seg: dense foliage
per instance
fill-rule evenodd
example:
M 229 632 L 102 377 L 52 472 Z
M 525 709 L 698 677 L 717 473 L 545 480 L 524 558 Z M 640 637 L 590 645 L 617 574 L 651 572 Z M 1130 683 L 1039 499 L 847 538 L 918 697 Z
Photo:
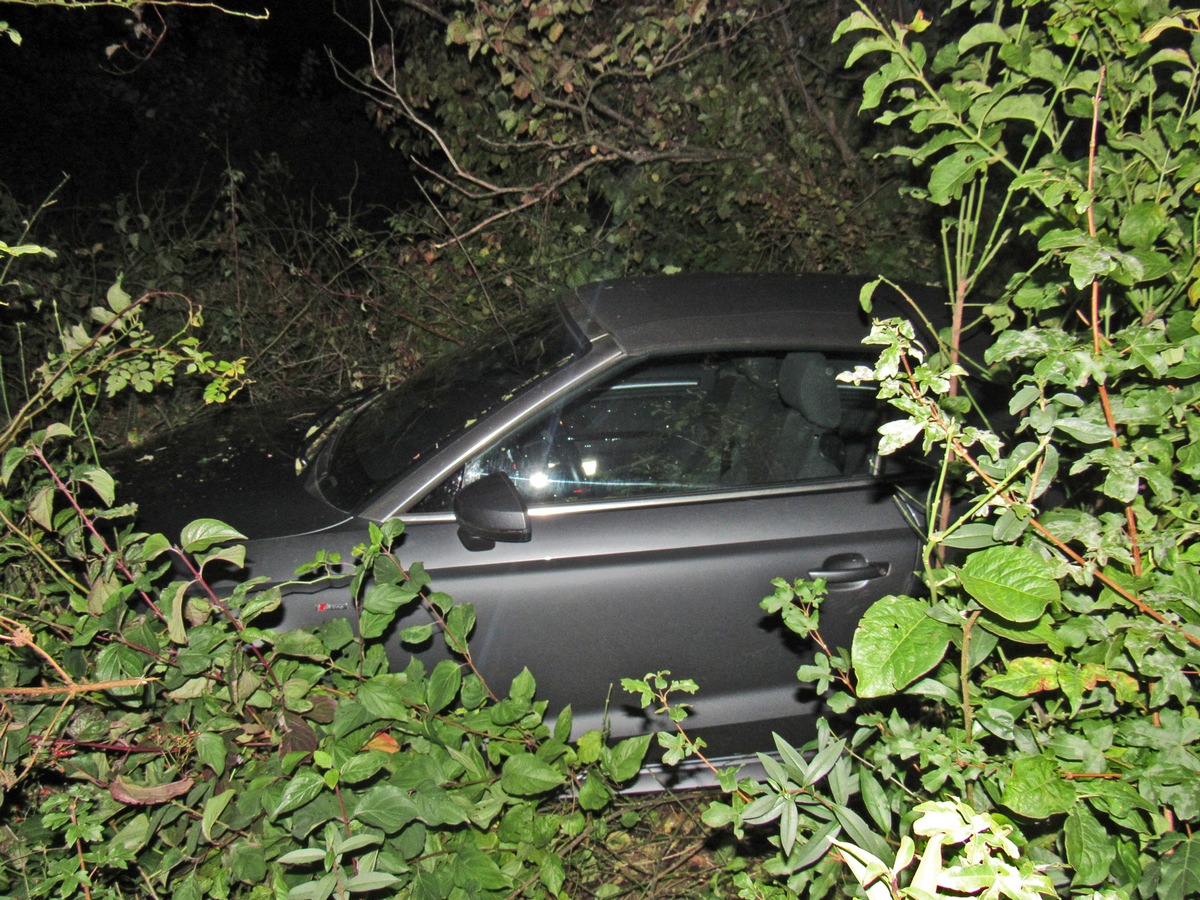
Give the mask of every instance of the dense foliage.
M 894 228 L 895 192 L 877 192 L 883 171 L 859 150 L 865 137 L 853 115 L 855 79 L 840 80 L 827 40 L 838 17 L 836 5 L 808 0 L 721 0 L 717 2 L 627 3 L 558 0 L 550 3 L 387 0 L 363 36 L 372 47 L 372 65 L 354 74 L 376 120 L 417 166 L 428 203 L 393 222 L 431 261 L 430 280 L 454 278 L 474 306 L 489 294 L 535 296 L 550 287 L 623 274 L 686 270 L 856 270 L 927 262 L 910 230 Z M 879 251 L 902 244 L 902 255 Z
M 985 362 L 1012 389 L 1006 411 L 1016 421 L 1005 437 L 968 423 L 970 374 L 958 358 L 957 330 L 939 347 L 921 348 L 907 322 L 879 322 L 869 342 L 882 347 L 878 363 L 843 377 L 874 383 L 900 416 L 881 430 L 883 453 L 916 443 L 927 457 L 940 459 L 929 504 L 924 597 L 886 597 L 868 610 L 848 651 L 826 648 L 799 676 L 823 691 L 844 736 L 825 735 L 808 758 L 783 745 L 767 785 L 746 784 L 708 814 L 713 824 L 778 822 L 778 891 L 820 895 L 833 888 L 845 864 L 869 897 L 1095 895 L 1183 898 L 1200 891 L 1200 850 L 1194 831 L 1200 811 L 1200 721 L 1195 700 L 1200 649 L 1200 551 L 1196 542 L 1200 431 L 1200 329 L 1197 249 L 1200 48 L 1196 13 L 1174 14 L 1166 3 L 1027 0 L 1012 5 L 969 3 L 988 17 L 939 49 L 922 45 L 927 19 L 887 23 L 861 10 L 838 33 L 855 39 L 850 61 L 876 54 L 877 68 L 865 83 L 863 107 L 912 135 L 897 152 L 919 165 L 916 193 L 947 212 L 943 227 L 949 301 L 961 317 L 981 314 L 996 333 Z M 763 606 L 818 643 L 822 585 L 782 582 Z

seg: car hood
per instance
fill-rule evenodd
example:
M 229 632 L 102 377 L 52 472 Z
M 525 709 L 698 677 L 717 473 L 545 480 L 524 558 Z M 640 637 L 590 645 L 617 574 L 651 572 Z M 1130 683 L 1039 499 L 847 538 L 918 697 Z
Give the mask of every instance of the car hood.
M 252 540 L 320 530 L 351 518 L 307 490 L 296 461 L 307 431 L 320 420 L 321 405 L 276 405 L 222 408 L 206 414 L 193 423 L 114 455 L 106 464 L 118 482 L 117 502 L 138 504 L 137 524 L 143 530 L 163 533 L 174 541 L 188 522 L 201 517 L 221 520 Z

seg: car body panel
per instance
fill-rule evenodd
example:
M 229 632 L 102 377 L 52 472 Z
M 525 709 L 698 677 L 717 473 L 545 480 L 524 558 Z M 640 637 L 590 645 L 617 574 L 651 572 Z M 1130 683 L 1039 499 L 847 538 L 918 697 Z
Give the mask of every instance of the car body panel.
M 399 516 L 407 527 L 395 551 L 404 563 L 423 561 L 435 589 L 476 607 L 478 618 L 471 642 L 473 660 L 498 693 L 524 667 L 531 669 L 552 712 L 570 703 L 577 728 L 604 727 L 617 737 L 656 728 L 619 688 L 620 679 L 663 669 L 700 683 L 693 721 L 719 754 L 771 749 L 767 732 L 781 729 L 798 741 L 812 732 L 816 700 L 802 695 L 794 673 L 812 652 L 757 607 L 774 578 L 830 576 L 821 629 L 829 645 L 849 645 L 858 618 L 877 597 L 911 589 L 919 544 L 910 513 L 897 499 L 897 480 L 870 474 L 865 462 L 850 475 L 820 475 L 784 483 L 667 487 L 651 496 L 590 496 L 584 488 L 566 502 L 530 503 L 528 541 L 464 542 L 451 508 L 419 512 L 431 497 L 460 483 L 472 461 L 559 412 L 588 390 L 652 360 L 690 359 L 698 354 L 772 353 L 785 362 L 794 352 L 859 355 L 870 324 L 857 303 L 862 278 L 697 275 L 616 280 L 583 286 L 559 303 L 582 352 L 520 386 L 405 469 L 359 508 L 340 512 L 318 495 L 321 478 L 347 416 L 371 414 L 370 402 L 328 419 L 329 434 L 317 434 L 304 478 L 251 466 L 225 465 L 226 480 L 207 482 L 187 510 L 216 509 L 247 536 L 247 574 L 283 581 L 319 551 L 336 551 L 348 559 L 372 523 Z M 356 616 L 347 579 L 289 587 L 276 624 L 283 628 L 316 626 L 334 616 Z M 409 657 L 396 638 L 401 627 L 431 620 L 427 609 L 411 609 L 386 638 L 394 663 L 403 666 Z M 142 495 L 163 505 L 175 486 L 158 472 L 142 481 Z M 437 638 L 420 654 L 431 662 L 448 654 Z M 877 300 L 880 316 L 903 311 L 904 302 Z M 605 449 L 579 436 L 576 448 Z M 226 479 L 235 468 L 248 488 Z M 742 429 L 760 427 L 743 415 Z M 138 483 L 137 465 L 124 478 Z

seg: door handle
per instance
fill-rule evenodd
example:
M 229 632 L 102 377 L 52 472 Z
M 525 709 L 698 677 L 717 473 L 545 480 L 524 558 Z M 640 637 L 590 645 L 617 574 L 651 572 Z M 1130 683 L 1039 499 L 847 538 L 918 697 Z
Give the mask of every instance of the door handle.
M 832 556 L 824 561 L 821 568 L 808 571 L 809 579 L 822 578 L 829 584 L 843 585 L 856 582 L 864 584 L 870 580 L 887 576 L 890 571 L 890 562 L 869 562 L 860 553 L 845 553 Z

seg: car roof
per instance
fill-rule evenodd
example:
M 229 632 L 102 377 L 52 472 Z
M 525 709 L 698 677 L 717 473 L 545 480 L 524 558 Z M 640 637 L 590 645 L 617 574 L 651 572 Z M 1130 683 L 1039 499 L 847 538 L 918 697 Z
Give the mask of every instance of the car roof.
M 609 334 L 628 356 L 706 350 L 774 349 L 855 350 L 869 330 L 871 318 L 913 315 L 895 289 L 883 285 L 876 293 L 872 317 L 862 311 L 859 301 L 860 288 L 871 279 L 862 277 L 822 275 L 698 274 L 625 278 L 600 281 L 581 286 L 561 300 L 568 315 L 590 340 Z M 937 307 L 936 293 L 927 288 L 904 286 L 920 302 L 923 310 Z

